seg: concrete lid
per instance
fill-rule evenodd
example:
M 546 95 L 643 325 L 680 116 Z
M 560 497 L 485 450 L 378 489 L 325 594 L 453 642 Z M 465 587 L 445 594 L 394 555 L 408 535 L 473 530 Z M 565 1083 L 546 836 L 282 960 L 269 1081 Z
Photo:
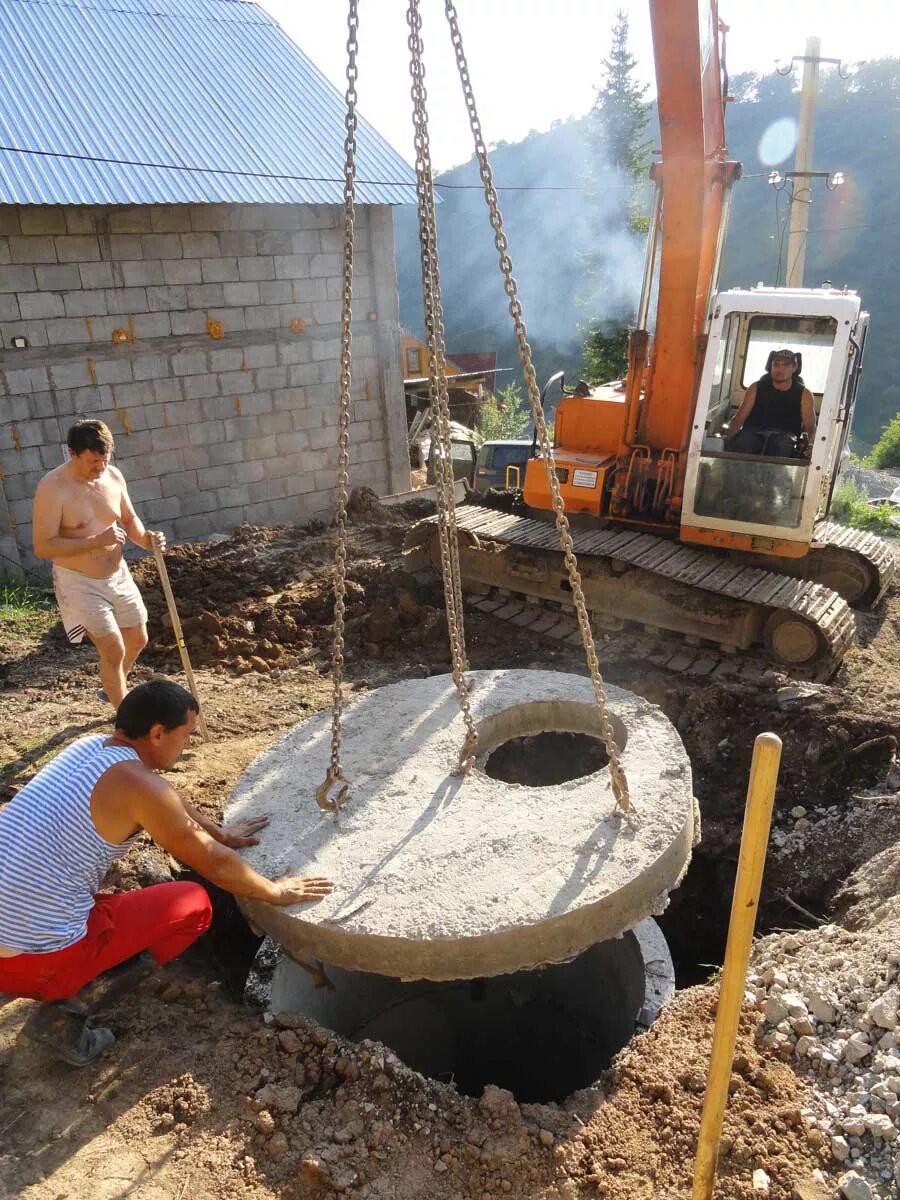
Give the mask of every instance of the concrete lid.
M 540 787 L 500 782 L 476 767 L 465 780 L 452 776 L 465 730 L 450 676 L 439 676 L 375 689 L 350 703 L 344 717 L 343 767 L 353 786 L 349 802 L 338 815 L 317 808 L 313 793 L 324 778 L 330 755 L 330 712 L 324 712 L 292 729 L 258 758 L 241 777 L 227 806 L 226 821 L 266 813 L 271 817 L 258 845 L 243 852 L 257 871 L 274 878 L 285 873 L 324 875 L 335 879 L 335 894 L 317 905 L 281 909 L 255 901 L 240 901 L 250 920 L 299 959 L 311 954 L 331 964 L 403 978 L 451 979 L 501 974 L 571 957 L 591 944 L 616 936 L 662 908 L 686 869 L 699 829 L 689 761 L 675 729 L 658 708 L 631 693 L 607 688 L 637 815 L 635 824 L 616 813 L 608 769 L 562 784 Z M 589 679 L 554 671 L 473 672 L 472 710 L 482 738 L 482 756 L 509 738 L 545 731 L 595 732 L 598 718 Z

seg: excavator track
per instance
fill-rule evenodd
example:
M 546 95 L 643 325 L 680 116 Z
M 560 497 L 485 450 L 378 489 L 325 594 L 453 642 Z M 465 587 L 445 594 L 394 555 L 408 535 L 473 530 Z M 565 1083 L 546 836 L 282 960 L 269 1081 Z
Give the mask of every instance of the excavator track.
M 855 619 L 847 603 L 838 593 L 816 581 L 798 578 L 665 538 L 630 529 L 572 530 L 588 607 L 601 626 L 611 618 L 614 629 L 621 630 L 625 622 L 649 632 L 681 635 L 690 644 L 711 646 L 727 652 L 741 651 L 759 660 L 764 646 L 767 660 L 799 677 L 825 679 L 835 670 L 855 635 Z M 463 505 L 457 511 L 464 588 L 477 596 L 482 608 L 494 604 L 491 592 L 553 609 L 571 609 L 571 600 L 556 527 L 548 522 L 479 505 Z M 863 534 L 831 526 L 818 531 L 821 546 L 849 545 L 854 552 L 881 555 Z M 416 525 L 407 540 L 407 553 L 427 547 L 432 560 L 437 534 L 435 517 Z M 494 605 L 493 612 L 502 617 L 509 602 Z M 885 562 L 882 592 L 892 575 Z
M 880 600 L 896 573 L 896 560 L 890 545 L 873 532 L 845 527 L 827 520 L 819 523 L 814 530 L 809 559 L 814 573 L 818 565 L 821 573 L 812 575 L 819 582 L 838 590 L 853 607 L 870 608 Z

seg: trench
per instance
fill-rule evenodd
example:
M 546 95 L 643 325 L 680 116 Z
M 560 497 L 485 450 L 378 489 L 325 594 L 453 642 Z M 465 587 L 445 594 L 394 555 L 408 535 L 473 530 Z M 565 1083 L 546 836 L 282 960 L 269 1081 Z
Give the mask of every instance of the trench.
M 268 1002 L 272 1011 L 294 1011 L 354 1041 L 369 1039 L 387 1044 L 407 1066 L 433 1079 L 455 1084 L 460 1093 L 478 1097 L 489 1083 L 511 1090 L 520 1102 L 558 1102 L 578 1089 L 590 1086 L 609 1065 L 615 1053 L 651 1021 L 674 989 L 671 967 L 660 932 L 650 920 L 620 938 L 592 946 L 571 962 L 502 976 L 439 983 L 423 980 L 408 982 L 326 965 L 329 987 L 319 987 L 308 971 L 283 956 L 271 980 Z

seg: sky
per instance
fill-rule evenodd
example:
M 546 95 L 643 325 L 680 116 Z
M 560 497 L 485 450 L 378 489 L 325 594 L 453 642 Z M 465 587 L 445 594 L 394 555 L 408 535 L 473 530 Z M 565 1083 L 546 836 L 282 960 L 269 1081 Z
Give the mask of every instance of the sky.
M 648 0 L 456 0 L 458 17 L 483 130 L 488 143 L 521 141 L 531 130 L 545 131 L 556 121 L 585 115 L 593 102 L 617 9 L 625 9 L 630 21 L 630 44 L 643 82 L 654 85 Z M 896 0 L 801 0 L 720 0 L 720 17 L 728 24 L 727 63 L 730 74 L 751 70 L 766 73 L 804 51 L 807 37 L 821 37 L 820 54 L 850 63 L 878 57 L 900 57 L 900 28 Z M 406 159 L 412 161 L 411 104 L 409 93 L 406 0 L 360 0 L 359 110 Z M 432 155 L 435 168 L 443 171 L 472 157 L 472 143 L 441 0 L 421 0 Z M 326 76 L 344 92 L 346 64 L 346 3 L 342 0 L 258 0 Z

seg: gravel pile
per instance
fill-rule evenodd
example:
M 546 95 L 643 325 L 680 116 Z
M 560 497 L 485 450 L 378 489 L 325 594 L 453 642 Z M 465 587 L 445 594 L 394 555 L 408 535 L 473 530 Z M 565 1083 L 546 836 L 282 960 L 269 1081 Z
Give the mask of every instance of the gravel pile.
M 839 1169 L 838 1194 L 848 1200 L 889 1200 L 900 1193 L 900 919 L 892 918 L 855 934 L 833 924 L 806 932 L 772 935 L 758 943 L 747 986 L 760 1011 L 758 1038 L 763 1048 L 792 1063 L 796 1071 L 811 1083 L 812 1099 L 803 1112 L 809 1143 L 832 1170 Z

